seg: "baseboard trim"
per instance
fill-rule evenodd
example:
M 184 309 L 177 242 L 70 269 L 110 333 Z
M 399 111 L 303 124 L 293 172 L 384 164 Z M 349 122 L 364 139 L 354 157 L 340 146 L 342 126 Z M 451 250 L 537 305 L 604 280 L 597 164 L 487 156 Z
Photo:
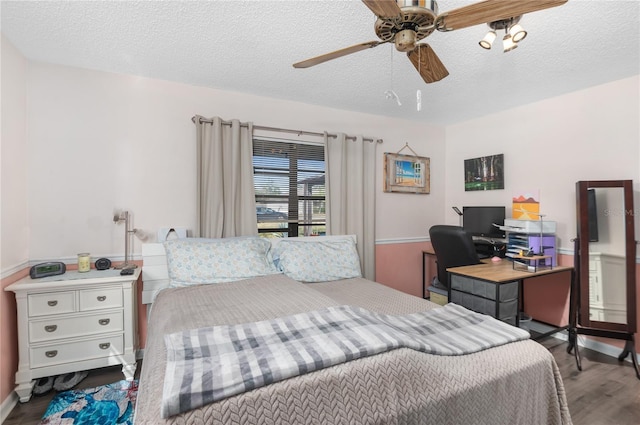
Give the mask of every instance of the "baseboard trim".
M 612 357 L 617 358 L 622 351 L 622 348 L 591 339 L 583 335 L 578 335 L 578 346 Z M 532 330 L 542 332 L 544 332 L 552 329 L 552 328 L 538 322 L 532 321 L 530 326 Z M 564 341 L 568 341 L 568 332 L 563 331 L 550 335 L 555 338 Z M 626 361 L 631 363 L 632 360 L 631 356 L 627 356 Z M 637 353 L 638 362 L 640 363 L 640 353 Z
M 395 244 L 406 243 L 416 243 L 429 242 L 431 238 L 427 237 L 413 237 L 409 238 L 398 238 L 382 239 L 378 239 L 375 241 L 375 245 Z
M 19 401 L 18 395 L 13 390 L 6 399 L 2 403 L 0 406 L 0 424 L 3 423 L 12 411 Z

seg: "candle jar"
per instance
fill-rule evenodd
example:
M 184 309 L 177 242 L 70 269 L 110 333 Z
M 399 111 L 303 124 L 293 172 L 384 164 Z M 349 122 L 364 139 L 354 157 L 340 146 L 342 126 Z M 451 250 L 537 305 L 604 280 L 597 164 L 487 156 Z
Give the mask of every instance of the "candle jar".
M 78 272 L 89 272 L 90 270 L 90 254 L 88 253 L 81 253 L 79 254 L 78 255 Z

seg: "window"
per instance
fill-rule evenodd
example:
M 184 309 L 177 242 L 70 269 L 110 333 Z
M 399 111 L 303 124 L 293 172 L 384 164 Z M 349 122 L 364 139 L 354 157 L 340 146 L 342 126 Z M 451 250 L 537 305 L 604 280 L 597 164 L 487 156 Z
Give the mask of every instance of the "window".
M 270 237 L 287 237 L 324 235 L 326 231 L 325 196 L 325 173 L 324 146 L 319 144 L 310 144 L 291 141 L 255 138 L 253 142 L 253 168 L 258 230 L 261 236 Z

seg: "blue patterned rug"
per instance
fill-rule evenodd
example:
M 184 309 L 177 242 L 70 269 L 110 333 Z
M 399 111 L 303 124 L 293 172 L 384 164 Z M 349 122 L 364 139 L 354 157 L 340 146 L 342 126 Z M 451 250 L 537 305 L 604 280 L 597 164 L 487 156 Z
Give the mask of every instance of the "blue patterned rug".
M 81 390 L 70 390 L 58 393 L 51 401 L 43 417 L 41 425 L 50 424 L 97 425 L 114 425 L 118 424 L 133 425 L 133 415 L 137 396 L 138 386 L 138 380 L 130 381 L 123 380 L 118 382 L 93 388 Z

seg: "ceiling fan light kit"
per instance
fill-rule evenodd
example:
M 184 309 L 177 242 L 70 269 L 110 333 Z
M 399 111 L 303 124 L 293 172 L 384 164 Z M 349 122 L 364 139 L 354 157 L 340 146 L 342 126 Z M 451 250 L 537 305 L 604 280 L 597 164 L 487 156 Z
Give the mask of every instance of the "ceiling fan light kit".
M 503 38 L 503 52 L 508 52 L 518 47 L 518 46 L 513 40 L 510 34 L 506 34 Z
M 519 42 L 524 39 L 527 35 L 527 33 L 521 25 L 517 24 L 516 24 L 510 28 L 509 31 L 514 42 Z
M 491 47 L 494 41 L 497 36 L 496 32 L 492 30 L 490 30 L 480 42 L 479 41 L 480 46 L 486 49 L 491 49 Z
M 527 33 L 522 26 L 518 23 L 523 16 L 516 16 L 510 18 L 494 21 L 487 24 L 490 28 L 489 32 L 485 36 L 479 43 L 481 47 L 488 50 L 490 49 L 496 37 L 496 31 L 501 30 L 505 30 L 505 35 L 503 38 L 503 52 L 506 53 L 518 47 L 517 43 L 526 37 Z
M 487 23 L 491 29 L 479 44 L 484 48 L 489 50 L 496 37 L 496 30 L 504 29 L 503 47 L 505 53 L 517 47 L 517 43 L 526 37 L 527 33 L 518 23 L 522 15 L 540 10 L 560 6 L 568 0 L 484 0 L 439 14 L 436 0 L 361 0 L 378 17 L 373 27 L 379 40 L 362 43 L 318 56 L 292 64 L 296 68 L 306 68 L 386 43 L 394 43 L 397 50 L 405 53 L 425 82 L 432 83 L 441 80 L 450 74 L 433 49 L 426 43 L 418 43 L 436 30 L 446 32 Z

